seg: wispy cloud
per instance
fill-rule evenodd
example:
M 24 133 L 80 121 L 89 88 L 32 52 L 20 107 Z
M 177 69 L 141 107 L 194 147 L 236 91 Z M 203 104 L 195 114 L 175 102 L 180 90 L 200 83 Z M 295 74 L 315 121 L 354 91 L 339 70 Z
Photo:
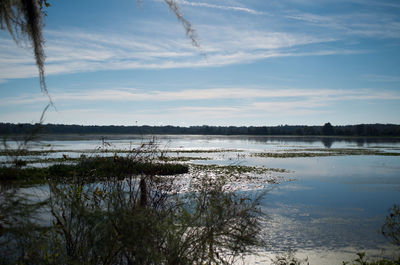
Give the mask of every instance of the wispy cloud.
M 206 59 L 182 37 L 178 38 L 171 36 L 155 37 L 135 36 L 118 34 L 94 33 L 77 30 L 63 31 L 56 31 L 52 30 L 46 31 L 47 42 L 46 49 L 47 58 L 46 65 L 46 71 L 48 75 L 105 70 L 190 68 L 195 67 L 214 67 L 251 62 L 268 58 L 278 57 L 299 56 L 326 55 L 326 51 L 316 50 L 310 53 L 303 53 L 295 49 L 302 46 L 330 42 L 334 40 L 330 38 L 320 38 L 304 34 L 299 34 L 280 32 L 267 32 L 260 30 L 239 29 L 227 26 L 215 26 L 200 25 L 199 32 L 207 32 L 207 38 L 202 41 L 204 50 L 207 55 Z M 7 79 L 31 77 L 37 76 L 37 71 L 32 54 L 29 49 L 17 48 L 11 40 L 0 38 L 0 67 L 0 79 Z M 332 53 L 339 53 L 344 52 L 337 50 Z
M 324 110 L 287 108 L 280 108 L 286 104 L 281 104 L 273 110 L 266 108 L 261 114 L 260 109 L 253 113 L 254 107 L 250 106 L 214 107 L 182 107 L 166 108 L 156 112 L 151 110 L 133 111 L 126 110 L 122 113 L 117 110 L 104 108 L 98 109 L 91 109 L 87 108 L 81 109 L 61 109 L 56 112 L 50 111 L 46 113 L 45 123 L 83 124 L 90 125 L 108 125 L 112 124 L 117 125 L 134 125 L 136 120 L 139 124 L 160 125 L 199 125 L 203 124 L 226 125 L 245 125 L 243 124 L 255 125 L 248 120 L 252 119 L 258 119 L 258 121 L 273 117 L 278 119 L 285 115 L 293 115 L 293 117 L 297 117 L 301 115 L 309 115 L 315 113 L 324 113 Z M 37 122 L 41 114 L 40 111 L 32 111 L 20 110 L 22 111 L 5 114 L 0 113 L 0 120 L 3 122 Z
M 243 99 L 253 100 L 255 108 L 268 105 L 273 106 L 274 102 L 281 101 L 292 104 L 295 97 L 301 104 L 309 106 L 318 106 L 320 101 L 323 105 L 327 102 L 349 100 L 400 100 L 400 93 L 392 91 L 387 91 L 367 89 L 312 89 L 290 88 L 281 89 L 273 88 L 261 88 L 231 87 L 229 88 L 190 89 L 175 91 L 147 91 L 139 89 L 131 89 L 127 88 L 121 89 L 96 90 L 72 92 L 53 92 L 52 97 L 55 102 L 92 102 L 96 101 L 117 102 L 158 102 L 181 101 L 199 101 Z M 0 103 L 0 106 L 32 104 L 46 101 L 48 99 L 39 94 L 27 94 L 16 97 L 11 97 L 7 98 Z
M 260 15 L 265 13 L 249 8 L 245 7 L 234 6 L 218 5 L 203 2 L 199 2 L 182 0 L 177 0 L 178 3 L 182 5 L 185 5 L 197 7 L 201 7 L 217 9 L 226 10 L 230 10 L 248 13 L 256 15 Z
M 357 3 L 361 5 L 367 5 L 377 7 L 377 6 L 395 8 L 400 8 L 400 4 L 396 1 L 388 1 L 364 0 L 351 0 L 351 2 Z
M 300 24 L 297 26 L 305 28 L 322 28 L 329 29 L 327 33 L 339 39 L 350 37 L 366 37 L 373 38 L 396 39 L 400 38 L 400 21 L 398 16 L 387 12 L 356 11 L 346 14 L 340 14 L 334 13 L 322 15 L 297 11 L 292 11 L 284 17 L 291 20 L 297 20 Z
M 367 75 L 362 76 L 363 79 L 373 82 L 393 83 L 400 83 L 400 76 L 386 75 L 369 74 Z
M 400 101 L 400 93 L 395 91 L 372 89 L 315 89 L 293 88 L 267 88 L 226 87 L 224 88 L 202 89 L 188 89 L 176 91 L 152 91 L 137 89 L 117 89 L 71 92 L 55 92 L 51 95 L 58 106 L 58 111 L 50 110 L 46 115 L 46 122 L 89 124 L 131 124 L 136 120 L 152 124 L 163 124 L 186 125 L 181 122 L 188 121 L 192 124 L 214 124 L 218 125 L 229 124 L 252 124 L 251 119 L 258 124 L 266 119 L 278 121 L 283 119 L 287 121 L 288 116 L 294 122 L 304 122 L 304 118 L 316 115 L 334 115 L 339 110 L 337 106 L 349 103 L 369 106 L 369 102 L 376 102 L 380 100 L 384 102 Z M 16 97 L 4 98 L 0 103 L 0 108 L 24 106 L 20 112 L 6 113 L 0 114 L 0 119 L 4 122 L 28 122 L 35 121 L 40 115 L 40 111 L 26 111 L 27 107 L 33 110 L 38 108 L 47 102 L 45 97 L 38 93 Z M 119 106 L 123 106 L 121 111 Z
M 342 55 L 368 52 L 355 46 L 342 45 L 358 38 L 400 38 L 400 20 L 393 14 L 374 13 L 370 11 L 355 11 L 343 14 L 329 13 L 325 15 L 304 12 L 294 9 L 288 9 L 292 11 L 279 10 L 276 15 L 269 17 L 271 27 L 263 28 L 257 26 L 258 22 L 249 19 L 249 23 L 213 23 L 195 25 L 201 39 L 202 50 L 206 53 L 207 57 L 202 56 L 184 37 L 181 31 L 169 30 L 168 28 L 180 27 L 176 24 L 169 25 L 157 20 L 141 34 L 97 32 L 82 30 L 46 30 L 46 73 L 50 75 L 109 70 L 191 68 L 218 67 L 249 63 L 272 58 L 284 57 Z M 31 50 L 27 48 L 17 48 L 12 40 L 0 38 L 0 80 L 33 77 L 37 77 L 37 70 Z M 260 11 L 228 2 L 230 4 L 216 4 L 203 1 L 178 0 L 181 5 L 260 14 Z M 257 21 L 264 16 L 251 17 Z M 315 0 L 302 1 L 312 4 Z M 164 32 L 156 31 L 161 27 Z M 282 25 L 277 28 L 273 25 Z

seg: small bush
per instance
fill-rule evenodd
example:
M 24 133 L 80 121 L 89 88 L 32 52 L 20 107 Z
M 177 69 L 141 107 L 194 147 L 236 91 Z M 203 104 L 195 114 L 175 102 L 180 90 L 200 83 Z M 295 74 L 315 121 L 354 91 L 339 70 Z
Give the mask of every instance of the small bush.
M 384 225 L 382 227 L 381 231 L 384 236 L 393 244 L 399 246 L 400 246 L 400 210 L 399 205 L 394 205 L 390 210 L 389 214 L 386 218 Z

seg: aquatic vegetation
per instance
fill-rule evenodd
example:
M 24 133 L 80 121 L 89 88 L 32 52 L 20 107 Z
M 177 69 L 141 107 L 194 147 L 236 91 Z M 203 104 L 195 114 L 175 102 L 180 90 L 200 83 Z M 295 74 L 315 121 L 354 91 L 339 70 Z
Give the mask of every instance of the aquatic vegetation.
M 228 191 L 245 190 L 254 190 L 263 189 L 272 184 L 276 184 L 290 180 L 282 176 L 272 174 L 275 173 L 290 173 L 292 172 L 284 169 L 258 167 L 235 165 L 229 165 L 225 166 L 215 165 L 206 165 L 190 164 L 190 174 L 194 177 L 190 180 L 195 183 L 201 181 L 204 176 L 212 177 L 215 176 L 223 176 L 226 182 L 224 186 Z
M 168 153 L 178 153 L 176 154 L 183 153 L 218 153 L 237 152 L 244 152 L 243 150 L 237 149 L 166 149 L 168 150 L 163 150 L 163 152 Z
M 44 157 L 46 158 L 36 158 L 20 160 L 23 161 L 23 166 L 27 166 L 33 164 L 50 164 L 59 163 L 72 162 L 76 162 L 80 160 L 80 158 L 78 157 L 69 157 L 63 158 L 65 157 L 59 158 L 50 158 Z M 1 161 L 0 164 L 6 165 L 10 165 L 11 164 L 10 162 L 6 161 Z M 15 163 L 11 163 L 13 164 L 15 165 Z
M 39 163 L 46 164 L 62 163 L 67 162 L 77 162 L 81 160 L 81 157 L 73 157 L 64 155 L 63 157 L 52 158 L 48 157 L 42 157 L 29 159 L 21 160 L 19 161 L 23 162 L 23 166 L 25 166 L 29 164 L 41 164 Z M 163 155 L 165 156 L 159 156 L 158 159 L 159 160 L 163 162 L 186 162 L 196 160 L 211 160 L 211 158 L 205 157 L 199 157 L 177 156 L 167 156 Z M 8 165 L 11 162 L 5 161 L 0 161 L 0 164 Z
M 94 177 L 96 180 L 99 179 L 112 177 L 117 178 L 123 178 L 130 175 L 138 175 L 142 174 L 151 175 L 170 175 L 188 173 L 188 166 L 183 164 L 159 163 L 154 163 L 150 161 L 144 161 L 132 159 L 129 157 L 121 157 L 115 156 L 113 157 L 95 157 L 82 159 L 75 165 L 62 165 L 74 168 L 74 173 L 79 176 L 87 176 Z
M 324 149 L 320 148 L 306 148 L 302 149 L 291 149 L 285 150 L 281 152 L 272 152 L 254 153 L 250 155 L 260 157 L 283 158 L 310 157 L 338 156 L 363 155 L 388 156 L 400 156 L 400 152 L 387 152 L 380 150 L 363 149 L 355 148 L 328 148 Z
M 302 152 L 290 153 L 288 152 L 284 153 L 270 152 L 267 152 L 263 153 L 253 153 L 252 156 L 261 157 L 280 158 L 289 158 L 304 157 L 308 157 L 327 156 L 332 156 L 332 154 L 326 153 L 310 153 Z
M 211 160 L 211 158 L 205 157 L 196 157 L 178 156 L 160 156 L 157 158 L 161 161 L 168 162 L 174 161 L 175 162 L 185 162 L 195 160 Z
M 184 164 L 160 163 L 153 163 L 133 160 L 127 157 L 118 157 L 118 160 L 113 157 L 92 157 L 90 158 L 78 158 L 74 159 L 77 163 L 73 164 L 59 163 L 46 167 L 39 168 L 33 167 L 27 167 L 23 168 L 17 167 L 0 167 L 0 182 L 10 182 L 22 184 L 35 184 L 44 183 L 50 179 L 66 179 L 79 178 L 86 181 L 99 181 L 110 177 L 118 179 L 122 179 L 130 175 L 138 175 L 142 174 L 153 175 L 171 175 L 187 173 L 189 167 Z
M 210 165 L 203 165 L 193 164 L 190 166 L 197 170 L 202 171 L 213 171 L 221 173 L 246 173 L 263 174 L 272 172 L 287 173 L 291 173 L 291 171 L 287 170 L 287 169 L 275 168 L 269 168 L 252 166 L 236 165 L 230 165 L 224 166 L 212 164 Z

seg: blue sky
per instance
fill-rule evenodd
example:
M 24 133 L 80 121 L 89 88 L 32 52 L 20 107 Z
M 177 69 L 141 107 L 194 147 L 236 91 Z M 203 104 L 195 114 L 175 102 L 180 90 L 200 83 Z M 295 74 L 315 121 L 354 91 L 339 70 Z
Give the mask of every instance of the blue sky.
M 140 5 L 134 0 L 61 1 L 51 0 L 45 27 L 47 85 L 56 107 L 47 111 L 45 123 L 139 125 L 251 125 L 255 126 L 288 124 L 321 125 L 328 121 L 335 125 L 366 123 L 400 123 L 400 1 L 354 0 L 177 0 L 186 19 L 191 22 L 197 33 L 200 49 L 191 45 L 182 26 L 163 0 L 143 0 Z M 29 44 L 23 43 L 18 47 L 6 31 L 0 31 L 0 122 L 37 122 L 48 100 L 40 91 L 38 73 Z

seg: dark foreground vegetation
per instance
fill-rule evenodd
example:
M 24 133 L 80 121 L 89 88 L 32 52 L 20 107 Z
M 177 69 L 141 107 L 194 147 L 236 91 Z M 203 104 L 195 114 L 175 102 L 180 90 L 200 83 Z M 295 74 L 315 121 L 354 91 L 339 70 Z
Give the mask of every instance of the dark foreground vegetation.
M 176 134 L 211 135 L 303 135 L 318 136 L 322 135 L 339 136 L 377 136 L 396 137 L 400 136 L 400 125 L 388 124 L 366 124 L 339 126 L 332 126 L 329 122 L 322 126 L 314 126 L 290 125 L 249 127 L 221 126 L 192 126 L 188 127 L 170 126 L 92 126 L 52 124 L 42 125 L 41 133 L 48 134 Z M 37 124 L 22 124 L 0 123 L 0 135 L 10 135 L 30 133 L 33 129 L 37 128 Z

